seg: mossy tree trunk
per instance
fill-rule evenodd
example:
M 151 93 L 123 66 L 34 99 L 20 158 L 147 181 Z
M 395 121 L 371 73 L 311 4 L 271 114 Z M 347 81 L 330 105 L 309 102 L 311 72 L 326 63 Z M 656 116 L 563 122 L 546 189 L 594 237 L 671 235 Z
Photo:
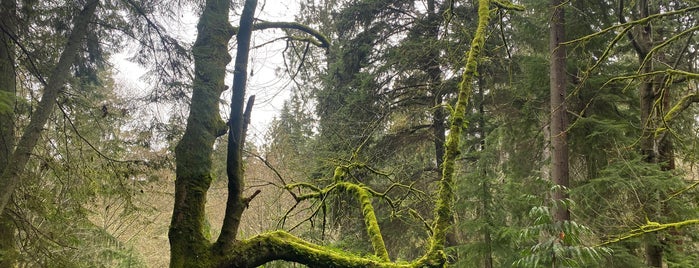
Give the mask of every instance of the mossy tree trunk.
M 246 0 L 241 17 L 241 26 L 237 28 L 238 54 L 234 70 L 233 94 L 229 127 L 229 153 L 228 157 L 229 195 L 222 231 L 216 243 L 211 242 L 205 223 L 205 211 L 206 193 L 211 183 L 211 154 L 215 137 L 225 134 L 226 124 L 220 119 L 218 106 L 220 95 L 224 88 L 225 65 L 230 61 L 226 46 L 235 29 L 228 23 L 229 0 L 207 0 L 198 25 L 198 36 L 193 49 L 195 60 L 195 78 L 189 116 L 185 133 L 176 148 L 176 164 L 175 201 L 169 234 L 171 249 L 171 267 L 256 267 L 274 260 L 282 260 L 304 264 L 313 267 L 446 267 L 446 257 L 444 251 L 446 236 L 451 227 L 455 165 L 467 104 L 471 94 L 479 56 L 484 43 L 490 12 L 490 0 L 480 0 L 478 28 L 469 53 L 457 103 L 452 114 L 452 122 L 446 143 L 442 178 L 439 191 L 430 248 L 424 258 L 408 263 L 390 263 L 370 199 L 380 194 L 359 184 L 343 181 L 341 176 L 346 172 L 336 172 L 334 185 L 324 189 L 303 184 L 287 185 L 287 188 L 299 187 L 314 189 L 313 193 L 301 196 L 293 196 L 299 200 L 321 198 L 335 189 L 344 189 L 355 194 L 365 217 L 366 228 L 375 251 L 370 257 L 338 252 L 332 249 L 310 243 L 283 231 L 270 232 L 247 239 L 240 239 L 237 235 L 240 219 L 247 202 L 255 196 L 242 197 L 243 181 L 242 152 L 246 127 L 244 105 L 247 58 L 251 31 L 271 25 L 302 30 L 320 40 L 312 43 L 325 48 L 330 44 L 323 36 L 307 28 L 294 23 L 265 24 L 257 27 L 252 22 L 257 0 Z M 348 167 L 338 167 L 340 171 Z
M 219 96 L 225 89 L 224 81 L 226 65 L 230 62 L 231 58 L 227 51 L 227 46 L 233 34 L 233 29 L 228 20 L 230 0 L 207 0 L 197 27 L 198 33 L 193 49 L 195 65 L 192 98 L 185 132 L 175 149 L 176 164 L 175 201 L 169 235 L 171 256 L 170 267 L 212 267 L 212 255 L 210 248 L 209 234 L 205 224 L 206 218 L 205 212 L 206 194 L 212 181 L 212 164 L 211 155 L 215 138 L 225 133 L 226 125 L 219 115 Z

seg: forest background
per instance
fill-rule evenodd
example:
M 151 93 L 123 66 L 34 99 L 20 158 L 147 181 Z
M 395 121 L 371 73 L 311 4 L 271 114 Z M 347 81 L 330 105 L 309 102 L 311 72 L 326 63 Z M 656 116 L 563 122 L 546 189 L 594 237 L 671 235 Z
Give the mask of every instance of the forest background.
M 205 266 L 328 267 L 328 262 L 361 266 L 552 267 L 695 267 L 699 260 L 696 225 L 699 221 L 697 157 L 699 153 L 697 115 L 699 3 L 693 0 L 581 1 L 408 1 L 400 0 L 300 1 L 294 24 L 263 17 L 267 3 L 218 1 L 87 0 L 83 1 L 0 0 L 0 206 L 0 267 L 182 267 Z M 246 129 L 258 127 L 244 104 L 246 79 L 256 74 L 241 64 L 256 62 L 255 52 L 281 43 L 283 59 L 276 70 L 290 96 L 260 141 L 245 143 Z M 130 60 L 149 70 L 144 79 L 148 92 L 137 92 L 113 78 L 116 71 L 108 59 L 122 52 L 132 52 Z M 198 15 L 197 38 L 179 38 L 176 24 L 190 11 Z M 187 133 L 203 121 L 205 146 L 187 146 Z M 198 105 L 203 105 L 213 121 L 197 120 Z M 235 256 L 256 253 L 268 259 L 251 260 Z M 254 249 L 244 248 L 249 241 L 269 243 Z M 202 162 L 191 168 L 184 159 L 193 156 Z M 192 169 L 206 175 L 189 180 Z

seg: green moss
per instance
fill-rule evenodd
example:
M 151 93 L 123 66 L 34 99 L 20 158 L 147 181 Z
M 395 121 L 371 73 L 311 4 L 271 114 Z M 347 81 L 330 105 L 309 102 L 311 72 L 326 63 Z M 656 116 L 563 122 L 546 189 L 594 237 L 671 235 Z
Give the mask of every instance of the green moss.
M 367 232 L 371 241 L 372 246 L 374 249 L 374 254 L 382 260 L 387 262 L 390 261 L 389 257 L 380 229 L 371 200 L 372 198 L 371 193 L 362 186 L 352 183 L 346 182 L 338 183 L 338 187 L 342 187 L 348 191 L 352 192 L 356 195 L 362 210 L 363 215 Z
M 472 94 L 472 88 L 474 80 L 477 75 L 477 68 L 482 48 L 485 44 L 487 26 L 490 19 L 490 0 L 479 0 L 478 15 L 478 25 L 468 53 L 464 71 L 461 82 L 459 84 L 459 92 L 456 105 L 451 115 L 451 123 L 448 136 L 445 143 L 445 158 L 443 164 L 443 169 L 435 212 L 434 230 L 434 234 L 431 240 L 431 246 L 428 255 L 443 251 L 446 240 L 446 234 L 450 231 L 453 214 L 452 210 L 454 195 L 453 189 L 456 157 L 460 154 L 459 148 L 461 133 L 466 124 L 464 117 L 469 100 Z

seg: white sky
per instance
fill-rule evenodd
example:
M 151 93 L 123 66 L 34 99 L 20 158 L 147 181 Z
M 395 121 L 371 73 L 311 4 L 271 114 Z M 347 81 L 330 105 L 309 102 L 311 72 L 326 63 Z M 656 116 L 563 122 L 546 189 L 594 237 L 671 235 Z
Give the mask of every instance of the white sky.
M 282 55 L 285 45 L 284 41 L 277 41 L 251 51 L 248 68 L 254 75 L 248 77 L 247 95 L 255 94 L 256 98 L 248 133 L 248 140 L 258 145 L 263 143 L 264 134 L 272 120 L 279 112 L 284 102 L 289 96 L 291 83 L 287 76 L 278 77 L 276 73 L 276 68 L 284 68 Z M 150 91 L 147 84 L 140 79 L 147 71 L 137 64 L 128 61 L 127 59 L 132 53 L 128 50 L 114 56 L 111 60 L 115 67 L 115 79 L 133 93 L 140 95 L 139 92 L 144 95 Z M 294 0 L 270 1 L 261 0 L 258 4 L 256 18 L 269 21 L 292 21 L 298 10 L 298 2 Z M 185 10 L 181 25 L 177 25 L 175 29 L 168 29 L 169 33 L 174 35 L 184 42 L 193 42 L 196 37 L 196 25 L 198 17 Z M 284 36 L 281 31 L 266 30 L 253 32 L 251 47 L 263 44 L 273 39 Z M 230 99 L 230 89 L 222 94 L 222 98 Z M 232 76 L 228 75 L 225 82 L 229 87 L 232 83 Z M 231 19 L 232 25 L 237 25 L 239 18 L 237 16 Z M 222 107 L 222 111 L 227 115 L 229 111 L 229 107 Z M 166 122 L 167 114 L 163 112 L 161 122 Z M 230 14 L 240 14 L 239 7 Z M 229 52 L 234 58 L 236 52 L 232 48 Z M 227 66 L 232 69 L 233 61 Z M 231 40 L 235 42 L 235 37 Z

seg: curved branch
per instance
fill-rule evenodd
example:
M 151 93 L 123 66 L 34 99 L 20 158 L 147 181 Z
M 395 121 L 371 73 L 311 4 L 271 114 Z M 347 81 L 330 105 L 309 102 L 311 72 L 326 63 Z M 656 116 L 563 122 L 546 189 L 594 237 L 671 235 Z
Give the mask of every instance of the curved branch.
M 293 39 L 307 41 L 319 47 L 324 48 L 328 48 L 330 45 L 330 40 L 324 35 L 318 31 L 310 27 L 300 23 L 294 22 L 271 22 L 262 21 L 253 23 L 252 30 L 281 29 L 291 29 L 298 30 L 313 36 L 316 40 L 308 39 L 295 38 Z M 239 28 L 235 28 L 236 34 Z
M 699 102 L 699 94 L 695 93 L 691 93 L 682 97 L 667 113 L 663 118 L 663 121 L 667 123 L 675 119 L 685 110 L 693 103 Z

